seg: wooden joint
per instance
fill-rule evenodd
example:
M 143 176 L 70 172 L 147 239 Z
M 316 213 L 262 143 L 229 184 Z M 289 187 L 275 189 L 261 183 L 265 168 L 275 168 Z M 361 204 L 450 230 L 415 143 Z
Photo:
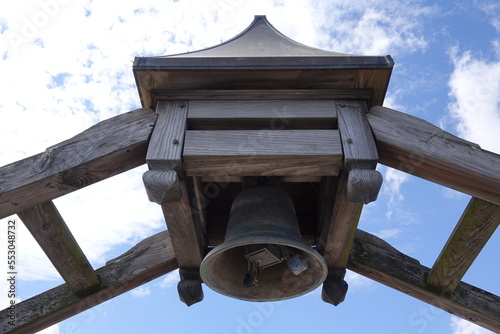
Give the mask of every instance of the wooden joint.
M 329 270 L 328 276 L 323 284 L 321 296 L 322 300 L 335 306 L 339 305 L 340 303 L 344 301 L 348 288 L 348 283 L 344 280 L 346 269 L 342 269 L 334 268 Z
M 150 201 L 161 205 L 161 204 L 169 202 L 178 202 L 181 198 L 181 194 L 178 175 L 176 171 L 172 170 L 152 170 L 144 172 L 143 176 L 143 181 L 148 197 Z
M 189 307 L 190 306 L 198 302 L 202 301 L 204 297 L 203 290 L 201 285 L 202 281 L 199 272 L 199 268 L 180 268 L 179 272 L 181 280 L 178 284 L 177 289 L 178 289 L 179 299 Z
M 362 169 L 353 169 L 348 174 L 346 194 L 347 199 L 352 202 L 366 204 L 374 201 L 377 199 L 383 180 L 382 174 L 376 170 Z

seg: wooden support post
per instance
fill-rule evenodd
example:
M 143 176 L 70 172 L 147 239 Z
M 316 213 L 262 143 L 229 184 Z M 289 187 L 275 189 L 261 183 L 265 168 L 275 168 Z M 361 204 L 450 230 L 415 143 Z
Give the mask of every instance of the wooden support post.
M 99 288 L 100 281 L 89 262 L 77 243 L 55 206 L 51 201 L 46 203 L 22 210 L 18 215 L 40 246 L 54 266 L 73 292 L 78 296 L 82 296 L 93 292 Z
M 500 155 L 481 149 L 478 145 L 459 138 L 419 118 L 380 106 L 371 108 L 367 116 L 377 142 L 377 146 L 380 157 L 380 163 L 474 196 L 495 204 L 500 205 Z
M 145 172 L 143 179 L 149 199 L 161 205 L 168 229 L 170 233 L 178 264 L 182 272 L 189 273 L 197 272 L 205 254 L 205 243 L 200 222 L 193 217 L 193 213 L 198 214 L 195 208 L 191 206 L 190 200 L 194 192 L 193 179 L 184 177 L 182 157 L 187 122 L 188 106 L 187 101 L 159 101 L 157 107 L 158 119 L 150 141 L 146 158 L 150 171 Z M 178 290 L 181 301 L 185 302 L 188 306 L 203 299 L 203 292 L 201 286 L 201 278 L 197 279 L 192 275 L 183 275 L 178 286 Z
M 95 125 L 72 138 L 49 148 L 44 152 L 13 163 L 0 168 L 0 219 L 14 214 L 26 208 L 46 202 L 112 176 L 144 164 L 147 148 L 147 144 L 156 120 L 156 114 L 151 109 L 140 109 L 122 114 L 101 122 Z
M 466 272 L 496 229 L 500 223 L 500 206 L 485 201 L 477 198 L 472 198 L 449 239 L 428 275 L 426 282 L 431 285 L 446 293 L 453 292 Z
M 490 330 L 496 333 L 500 333 L 500 297 L 465 283 L 461 282 L 452 294 L 439 293 L 425 282 L 430 269 L 423 266 L 416 260 L 400 252 L 381 239 L 358 229 L 347 268 L 353 271 L 432 305 Z
M 102 280 L 98 290 L 86 296 L 76 296 L 66 283 L 16 304 L 16 321 L 14 325 L 9 324 L 8 309 L 0 311 L 0 332 L 12 334 L 35 333 L 126 292 L 178 268 L 168 231 L 163 231 L 142 241 L 124 254 L 106 263 L 106 265 L 96 270 L 97 275 Z
M 338 183 L 330 220 L 322 228 L 319 244 L 330 272 L 328 277 L 323 286 L 322 296 L 324 301 L 337 305 L 344 300 L 347 289 L 347 284 L 343 279 L 345 275 L 339 274 L 346 268 L 363 204 L 373 201 L 377 198 L 382 182 L 382 176 L 378 171 L 374 170 L 377 164 L 378 156 L 375 143 L 366 116 L 367 107 L 365 101 L 336 101 L 336 109 L 338 116 L 339 128 L 344 156 L 344 163 Z M 335 190 L 331 189 L 327 191 L 333 192 Z

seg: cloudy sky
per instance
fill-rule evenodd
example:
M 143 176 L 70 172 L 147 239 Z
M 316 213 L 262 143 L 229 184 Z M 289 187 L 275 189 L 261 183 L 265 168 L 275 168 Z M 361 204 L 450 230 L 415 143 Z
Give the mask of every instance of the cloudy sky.
M 468 1 L 415 1 L 407 0 L 255 1 L 231 0 L 199 1 L 192 0 L 166 1 L 147 0 L 114 2 L 98 0 L 25 0 L 0 4 L 0 166 L 40 152 L 100 121 L 139 107 L 140 103 L 132 73 L 132 62 L 135 56 L 165 55 L 197 50 L 215 45 L 236 35 L 248 26 L 256 15 L 266 15 L 275 28 L 298 42 L 327 50 L 364 55 L 391 55 L 396 63 L 384 105 L 424 119 L 496 153 L 500 153 L 500 6 L 496 0 Z M 153 333 L 167 330 L 172 333 L 248 333 L 337 331 L 341 333 L 447 333 L 452 334 L 489 333 L 480 328 L 384 286 L 351 273 L 347 277 L 350 288 L 345 302 L 336 308 L 321 301 L 318 291 L 296 299 L 278 303 L 256 304 L 233 300 L 213 293 L 205 286 L 205 301 L 188 308 L 178 300 L 176 289 L 178 275 L 174 272 L 50 328 L 44 333 Z M 140 240 L 165 228 L 160 208 L 148 202 L 141 180 L 145 167 L 141 167 L 55 200 L 56 205 L 94 268 L 102 267 L 106 261 L 124 252 Z M 365 206 L 359 228 L 377 235 L 430 268 L 433 264 L 469 200 L 467 196 L 380 165 L 385 181 L 378 201 Z M 63 282 L 26 229 L 21 229 L 18 234 L 19 268 L 18 293 L 22 301 Z M 491 261 L 499 251 L 500 239 L 497 231 L 464 278 L 467 282 L 499 295 L 498 268 L 491 268 Z M 8 302 L 5 281 L 0 279 L 0 301 L 4 307 Z M 6 228 L 0 228 L 1 249 L 6 249 Z

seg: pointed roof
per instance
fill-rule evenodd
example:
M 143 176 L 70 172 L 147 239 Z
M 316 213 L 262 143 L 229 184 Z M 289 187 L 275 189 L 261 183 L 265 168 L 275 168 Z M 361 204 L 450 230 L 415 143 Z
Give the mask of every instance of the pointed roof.
M 155 95 L 160 91 L 186 89 L 285 89 L 363 89 L 373 90 L 372 96 L 369 102 L 370 106 L 382 104 L 394 63 L 390 56 L 361 56 L 323 50 L 307 46 L 292 40 L 275 29 L 264 16 L 258 15 L 246 30 L 233 38 L 218 45 L 197 51 L 179 54 L 151 57 L 135 57 L 133 69 L 143 107 L 149 107 L 155 104 Z
M 313 48 L 294 41 L 284 35 L 273 27 L 264 15 L 256 15 L 254 21 L 243 32 L 229 40 L 218 45 L 197 51 L 161 57 L 175 58 L 184 57 L 192 58 L 195 57 L 264 57 L 318 57 L 353 56 L 352 55 Z

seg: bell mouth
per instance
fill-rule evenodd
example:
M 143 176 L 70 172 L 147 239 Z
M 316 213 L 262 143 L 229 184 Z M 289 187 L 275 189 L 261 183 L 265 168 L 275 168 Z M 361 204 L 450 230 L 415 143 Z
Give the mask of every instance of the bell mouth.
M 258 302 L 285 300 L 303 295 L 314 290 L 325 281 L 328 271 L 325 261 L 317 251 L 302 241 L 292 201 L 283 190 L 266 186 L 244 190 L 234 200 L 226 234 L 225 241 L 207 254 L 200 266 L 200 275 L 204 283 L 215 291 L 227 296 L 242 300 Z M 254 274 L 258 276 L 250 279 Z

